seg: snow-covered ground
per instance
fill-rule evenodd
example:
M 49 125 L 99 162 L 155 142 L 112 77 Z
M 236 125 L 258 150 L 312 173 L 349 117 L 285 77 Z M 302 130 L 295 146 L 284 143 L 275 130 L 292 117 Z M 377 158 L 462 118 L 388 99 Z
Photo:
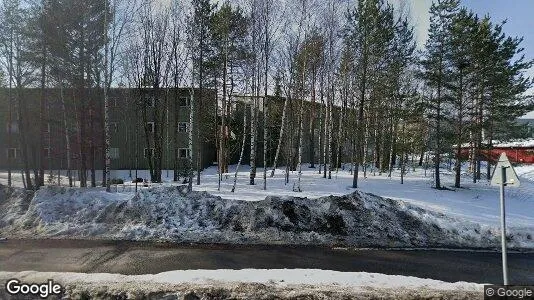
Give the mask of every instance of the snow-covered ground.
M 7 198 L 0 188 L 0 228 L 5 236 L 92 238 L 105 238 L 237 243 L 282 243 L 396 247 L 497 247 L 499 243 L 499 190 L 484 180 L 474 185 L 468 175 L 464 176 L 461 189 L 437 190 L 432 188 L 431 170 L 409 170 L 402 186 L 397 169 L 391 178 L 370 172 L 367 178 L 359 177 L 360 193 L 354 193 L 351 174 L 345 169 L 332 173 L 332 179 L 325 179 L 314 169 L 304 168 L 301 180 L 301 192 L 295 192 L 298 173 L 290 173 L 290 182 L 285 185 L 283 169 L 277 170 L 274 178 L 268 178 L 267 191 L 263 190 L 262 169 L 258 169 L 255 187 L 248 185 L 249 177 L 247 165 L 238 173 L 236 192 L 231 192 L 235 165 L 230 167 L 231 173 L 224 175 L 219 190 L 216 169 L 211 167 L 202 173 L 202 184 L 194 187 L 195 194 L 186 195 L 180 188 L 172 187 L 172 171 L 163 171 L 165 183 L 147 188 L 141 186 L 137 196 L 130 184 L 114 186 L 114 193 L 105 193 L 102 188 L 90 189 L 66 189 L 54 187 L 40 190 L 35 196 L 19 190 Z M 0 272 L 0 279 L 17 278 L 32 282 L 44 282 L 51 277 L 65 285 L 68 295 L 134 295 L 138 297 L 181 299 L 188 295 L 203 296 L 221 292 L 221 299 L 270 299 L 294 299 L 300 297 L 308 299 L 378 298 L 425 299 L 431 298 L 470 299 L 482 297 L 483 285 L 471 283 L 447 283 L 429 279 L 366 273 L 346 273 L 322 270 L 188 270 L 136 276 L 108 274 L 41 273 L 31 271 L 18 273 Z M 515 168 L 521 180 L 521 188 L 506 188 L 510 247 L 534 248 L 534 166 L 520 166 Z M 453 185 L 453 174 L 444 171 L 441 182 L 448 187 Z M 113 171 L 112 177 L 129 180 L 129 170 Z M 0 173 L 0 183 L 5 184 L 5 173 Z M 138 177 L 148 178 L 147 172 L 139 172 Z M 15 180 L 15 185 L 22 186 L 21 180 Z
M 121 239 L 140 240 L 162 240 L 176 242 L 267 244 L 293 244 L 336 245 L 362 247 L 417 247 L 492 248 L 498 245 L 497 231 L 493 228 L 450 218 L 443 214 L 425 210 L 407 203 L 358 192 L 341 196 L 322 197 L 314 199 L 270 196 L 260 201 L 245 201 L 224 199 L 202 192 L 185 193 L 183 187 L 154 187 L 142 190 L 138 193 L 106 193 L 103 188 L 87 189 L 48 187 L 33 193 L 20 190 L 10 191 L 0 188 L 0 227 L 5 238 L 37 237 Z M 533 247 L 530 234 L 522 230 L 510 230 L 510 247 Z
M 369 172 L 366 179 L 360 171 L 359 186 L 361 191 L 375 194 L 379 196 L 402 200 L 421 207 L 443 213 L 466 220 L 494 226 L 499 225 L 500 208 L 498 187 L 490 186 L 489 182 L 484 179 L 476 184 L 472 183 L 472 178 L 467 174 L 462 177 L 462 189 L 453 189 L 454 178 L 452 173 L 444 171 L 441 175 L 441 183 L 454 190 L 437 190 L 432 188 L 433 184 L 432 170 L 428 169 L 426 177 L 424 169 L 418 168 L 414 171 L 409 170 L 405 177 L 403 186 L 400 182 L 400 173 L 395 169 L 390 179 L 386 174 L 380 175 Z M 332 172 L 332 179 L 325 179 L 318 173 L 318 169 L 303 168 L 301 183 L 301 192 L 295 192 L 293 188 L 297 185 L 298 172 L 290 172 L 289 183 L 285 184 L 285 169 L 278 169 L 272 179 L 268 173 L 267 184 L 267 191 L 263 190 L 263 169 L 258 168 L 255 186 L 248 185 L 249 179 L 249 166 L 241 166 L 237 179 L 236 191 L 232 194 L 231 189 L 233 184 L 235 165 L 230 167 L 230 173 L 223 175 L 220 189 L 218 189 L 218 176 L 216 167 L 206 169 L 202 173 L 200 186 L 193 185 L 194 191 L 205 191 L 225 199 L 231 199 L 251 201 L 263 200 L 268 195 L 316 198 L 331 195 L 345 195 L 353 192 L 352 186 L 352 176 L 347 169 Z M 512 226 L 521 226 L 534 227 L 534 165 L 516 166 L 516 171 L 520 177 L 522 187 L 516 188 L 506 188 L 507 223 Z M 110 173 L 112 178 L 120 178 L 126 181 L 131 180 L 130 170 L 114 170 Z M 130 184 L 114 186 L 114 191 L 121 191 L 132 192 L 135 188 Z M 165 185 L 172 184 L 173 171 L 162 171 Z M 0 172 L 0 184 L 7 184 L 7 172 Z M 14 186 L 22 187 L 19 173 L 14 178 Z M 148 171 L 138 171 L 138 177 L 149 179 Z M 61 182 L 64 186 L 68 181 L 63 177 Z M 99 180 L 101 172 L 97 172 L 97 180 Z M 136 176 L 133 170 L 132 177 Z
M 493 225 L 499 225 L 500 215 L 499 192 L 498 187 L 491 186 L 485 179 L 473 185 L 471 177 L 463 176 L 462 181 L 463 188 L 451 190 L 437 190 L 432 188 L 433 184 L 432 170 L 428 169 L 426 178 L 423 169 L 418 168 L 414 173 L 411 169 L 404 179 L 404 184 L 400 185 L 400 172 L 396 169 L 391 178 L 386 175 L 373 175 L 372 171 L 365 179 L 360 172 L 359 185 L 359 190 L 381 196 L 405 201 L 409 203 L 452 216 L 482 224 Z M 275 178 L 268 178 L 268 190 L 264 192 L 262 174 L 258 171 L 257 185 L 253 186 L 248 186 L 248 170 L 245 166 L 244 171 L 238 174 L 238 185 L 235 193 L 230 193 L 233 182 L 233 174 L 223 180 L 220 191 L 218 191 L 216 168 L 206 170 L 203 179 L 203 184 L 193 188 L 229 199 L 252 200 L 264 199 L 265 195 L 292 196 L 315 198 L 330 195 L 342 195 L 352 192 L 352 175 L 347 171 L 332 172 L 332 179 L 325 179 L 314 170 L 308 168 L 303 171 L 301 182 L 302 192 L 294 192 L 293 187 L 298 176 L 297 172 L 291 172 L 289 184 L 285 185 L 284 178 L 285 170 L 277 170 Z M 512 226 L 525 226 L 534 227 L 534 165 L 526 165 L 515 168 L 521 180 L 521 188 L 506 188 L 507 223 Z M 442 185 L 452 188 L 454 181 L 453 173 L 443 172 L 441 176 Z
M 223 242 L 266 242 L 273 233 L 263 232 L 258 236 L 257 226 L 274 227 L 279 243 L 286 243 L 295 237 L 287 234 L 283 228 L 305 229 L 306 237 L 302 233 L 295 243 L 336 243 L 334 238 L 316 234 L 317 228 L 312 226 L 314 222 L 328 227 L 332 214 L 342 218 L 345 225 L 356 233 L 362 216 L 352 217 L 345 208 L 336 207 L 338 199 L 320 198 L 331 195 L 338 196 L 353 194 L 352 176 L 348 170 L 332 171 L 332 179 L 325 179 L 314 169 L 304 168 L 301 179 L 301 192 L 294 191 L 297 184 L 298 172 L 291 172 L 289 184 L 285 184 L 285 170 L 279 168 L 272 179 L 268 171 L 267 191 L 263 190 L 262 169 L 258 169 L 255 186 L 248 185 L 249 179 L 248 166 L 242 166 L 238 175 L 236 191 L 232 193 L 235 166 L 231 166 L 229 174 L 224 174 L 219 190 L 217 168 L 209 168 L 203 172 L 200 186 L 194 185 L 194 191 L 209 192 L 208 196 L 195 196 L 187 201 L 176 202 L 182 195 L 174 189 L 166 196 L 159 192 L 155 194 L 140 186 L 141 195 L 136 197 L 130 184 L 114 186 L 114 193 L 107 195 L 100 188 L 66 192 L 55 189 L 39 191 L 35 199 L 22 206 L 23 201 L 7 210 L 2 219 L 4 224 L 14 222 L 16 226 L 11 226 L 12 230 L 31 228 L 47 235 L 68 236 L 69 232 L 78 236 L 90 236 L 113 237 L 102 221 L 107 218 L 113 221 L 117 219 L 115 215 L 126 209 L 130 213 L 144 204 L 144 211 L 122 216 L 122 224 L 113 224 L 115 237 L 136 239 L 159 238 L 177 241 L 181 238 L 190 241 L 190 236 L 197 236 L 198 240 L 213 242 L 213 229 L 222 229 L 216 236 Z M 361 194 L 342 199 L 356 205 L 363 204 L 368 213 L 377 214 L 377 221 L 385 223 L 375 229 L 381 230 L 404 218 L 403 213 L 422 221 L 426 229 L 438 226 L 440 234 L 431 236 L 430 241 L 444 233 L 447 238 L 443 245 L 469 247 L 488 247 L 498 240 L 499 230 L 499 188 L 490 185 L 486 180 L 474 184 L 468 174 L 463 177 L 461 189 L 437 190 L 432 188 L 431 169 L 426 174 L 423 169 L 409 170 L 401 186 L 399 170 L 395 170 L 391 178 L 369 172 L 367 178 L 359 177 L 360 191 L 400 201 L 389 202 L 382 198 Z M 515 167 L 521 181 L 521 188 L 506 188 L 507 223 L 512 245 L 516 247 L 534 247 L 534 165 Z M 308 220 L 304 222 L 287 219 L 287 202 L 292 197 L 306 197 L 315 201 L 298 200 L 290 207 L 297 210 L 302 206 L 319 218 L 323 223 Z M 439 246 L 434 243 L 428 243 L 427 237 L 414 242 L 396 235 L 397 241 L 388 245 L 403 246 Z M 167 190 L 172 184 L 172 171 L 162 171 L 165 183 L 151 186 Z M 454 178 L 451 172 L 442 172 L 442 185 L 452 187 Z M 129 179 L 129 170 L 112 171 L 112 178 Z M 341 244 L 362 245 L 362 241 L 342 239 Z M 368 239 L 364 244 L 370 244 L 387 246 L 386 242 L 370 243 Z M 138 177 L 148 178 L 146 172 L 139 171 Z M 211 238 L 205 237 L 206 230 L 211 230 Z M 405 234 L 411 228 L 400 226 Z M 246 231 L 254 231 L 254 236 L 247 236 Z M 376 205 L 383 202 L 387 204 L 385 208 Z M 228 200 L 221 202 L 213 195 Z M 459 238 L 452 243 L 454 234 Z M 255 211 L 262 208 L 260 216 Z M 30 207 L 29 213 L 22 211 Z M 230 236 L 226 230 L 234 232 Z M 147 220 L 153 223 L 142 224 Z M 242 200 L 252 203 L 247 205 Z M 380 219 L 384 215 L 388 219 Z
M 194 293 L 198 298 L 191 297 L 190 299 L 199 299 L 207 292 L 219 291 L 223 293 L 217 299 L 272 299 L 275 294 L 277 299 L 346 299 L 364 295 L 368 297 L 409 299 L 450 298 L 446 295 L 466 299 L 482 296 L 483 284 L 462 282 L 450 283 L 436 280 L 411 277 L 359 272 L 342 272 L 308 269 L 244 269 L 242 270 L 194 270 L 174 271 L 151 275 L 90 274 L 74 273 L 42 273 L 30 271 L 17 273 L 9 272 L 0 272 L 0 281 L 16 277 L 24 282 L 46 282 L 50 278 L 66 287 L 67 295 L 73 298 L 83 292 L 87 294 L 98 293 L 101 297 L 106 294 L 121 293 L 143 298 L 139 296 L 157 295 L 164 299 L 186 299 L 183 295 Z M 173 298 L 169 295 L 175 295 L 180 297 Z

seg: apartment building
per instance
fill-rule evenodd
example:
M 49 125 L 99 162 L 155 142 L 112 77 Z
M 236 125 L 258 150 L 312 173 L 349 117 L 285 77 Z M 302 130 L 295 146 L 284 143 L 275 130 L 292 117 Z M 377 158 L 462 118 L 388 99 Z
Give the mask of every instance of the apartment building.
M 160 89 L 156 96 L 153 89 L 112 88 L 109 92 L 111 155 L 111 168 L 116 169 L 148 169 L 148 160 L 154 150 L 154 130 L 159 130 L 158 136 L 163 140 L 162 163 L 163 169 L 173 169 L 177 161 L 181 168 L 192 154 L 194 162 L 199 153 L 201 158 L 201 166 L 206 167 L 216 162 L 215 135 L 216 91 L 207 89 L 201 90 L 188 88 L 172 89 Z M 81 91 L 73 89 L 45 89 L 43 98 L 41 90 L 36 88 L 26 88 L 21 90 L 0 89 L 0 122 L 3 126 L 0 131 L 0 169 L 7 169 L 10 165 L 13 170 L 22 168 L 22 154 L 19 116 L 22 108 L 23 121 L 22 125 L 26 133 L 27 154 L 30 169 L 40 164 L 39 144 L 43 144 L 44 169 L 67 169 L 69 156 L 72 169 L 79 169 L 81 161 L 85 159 L 87 169 L 102 169 L 104 160 L 104 110 L 103 91 L 99 89 L 89 89 Z M 189 152 L 189 117 L 192 97 L 198 110 L 196 124 L 200 124 L 198 135 L 195 130 L 193 137 L 201 140 L 200 151 Z M 41 127 L 41 111 L 44 122 Z M 12 101 L 9 106 L 10 92 Z

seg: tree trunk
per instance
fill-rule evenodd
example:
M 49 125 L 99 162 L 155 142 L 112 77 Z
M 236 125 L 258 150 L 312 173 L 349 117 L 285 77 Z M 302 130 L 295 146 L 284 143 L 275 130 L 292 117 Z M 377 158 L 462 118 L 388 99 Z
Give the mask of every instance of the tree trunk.
M 189 152 L 190 152 L 188 157 L 189 167 L 188 165 L 189 170 L 188 191 L 190 192 L 192 191 L 193 173 L 193 162 L 192 158 L 193 152 L 193 131 L 194 127 L 195 115 L 194 110 L 196 105 L 194 95 L 194 88 L 192 85 L 191 92 L 189 120 L 189 129 L 188 136 Z
M 297 166 L 298 174 L 297 187 L 292 189 L 297 192 L 301 192 L 302 162 L 303 146 L 304 138 L 303 140 L 304 130 L 304 122 L 303 117 L 304 119 L 303 111 L 304 113 L 305 85 L 305 80 L 306 60 L 304 60 L 303 68 L 302 71 L 302 75 L 301 98 L 298 118 L 299 126 L 299 131 L 298 160 L 298 168 Z
M 65 135 L 66 155 L 67 163 L 67 175 L 69 182 L 69 187 L 73 187 L 73 180 L 71 172 L 72 167 L 71 164 L 71 149 L 69 128 L 68 127 L 67 114 L 64 96 L 63 86 L 63 82 L 61 78 L 60 79 L 60 99 L 62 108 L 63 122 L 64 129 Z
M 47 123 L 45 119 L 45 111 L 47 104 L 45 88 L 46 90 L 46 53 L 45 55 L 46 50 L 44 40 L 42 42 L 41 56 L 42 54 L 41 69 L 41 80 L 40 103 L 39 117 L 40 123 L 39 148 L 38 149 L 38 169 L 39 167 L 38 175 L 36 179 L 36 186 L 39 187 L 44 185 L 44 170 L 45 158 L 44 151 L 45 139 L 45 135 Z M 42 38 L 44 39 L 44 35 Z M 50 134 L 50 132 L 47 133 Z
M 111 182 L 110 173 L 111 163 L 110 150 L 111 144 L 110 127 L 109 104 L 108 91 L 110 79 L 110 73 L 108 69 L 108 56 L 109 50 L 108 27 L 108 1 L 106 0 L 104 10 L 104 35 L 105 39 L 104 56 L 104 85 L 103 89 L 104 99 L 104 134 L 103 132 L 104 140 L 104 160 L 103 185 L 105 184 L 107 192 L 111 192 Z
M 50 112 L 50 103 L 51 102 L 47 101 L 47 127 L 51 130 L 48 130 L 47 143 L 48 149 L 47 166 L 49 169 L 49 181 L 51 184 L 53 179 L 52 160 L 52 143 L 51 138 L 52 134 L 51 132 L 52 128 Z
M 218 164 L 219 174 L 227 173 L 226 149 L 227 145 L 226 115 L 227 109 L 227 89 L 226 85 L 227 77 L 227 66 L 228 54 L 227 45 L 228 41 L 226 39 L 224 52 L 225 50 L 224 56 L 222 72 L 222 100 L 221 121 L 221 125 L 219 147 L 219 160 Z
M 323 115 L 325 110 L 324 95 L 323 87 L 324 85 L 324 77 L 321 72 L 320 91 L 320 95 L 321 103 L 319 117 L 319 166 L 318 170 L 319 169 L 318 173 L 321 174 L 324 161 L 323 160 L 323 145 L 324 141 L 323 132 L 323 123 L 324 118 Z
M 460 70 L 460 90 L 458 102 L 457 125 L 456 123 L 457 129 L 456 133 L 457 135 L 456 147 L 455 168 L 455 187 L 460 189 L 461 185 L 460 179 L 461 173 L 461 147 L 463 139 L 463 102 L 462 104 L 463 98 L 463 76 L 461 68 Z
M 438 78 L 437 95 L 437 103 L 436 126 L 436 144 L 434 168 L 435 174 L 435 189 L 441 189 L 440 176 L 441 151 L 441 110 L 441 101 L 442 101 L 441 97 L 442 73 L 442 57 L 440 57 L 440 61 Z
M 174 108 L 174 117 L 173 140 L 174 144 L 173 151 L 173 181 L 178 183 L 179 177 L 178 172 L 179 152 L 178 154 L 179 149 L 178 138 L 179 116 L 179 103 L 178 84 L 176 76 L 177 76 L 175 72 L 175 78 L 174 91 L 175 95 Z M 191 128 L 188 129 L 191 130 Z
M 257 144 L 256 146 L 257 130 L 257 108 L 258 102 L 257 97 L 254 97 L 253 103 L 251 107 L 251 124 L 250 157 L 250 180 L 249 185 L 255 185 L 256 169 L 256 150 Z M 256 87 L 256 83 L 253 77 L 253 93 L 255 93 Z
M 363 169 L 363 177 L 366 178 L 367 178 L 368 155 L 368 149 L 369 133 L 370 121 L 368 122 L 366 122 L 365 127 L 364 135 L 363 148 L 363 157 L 362 161 Z
M 330 111 L 331 111 L 330 101 L 328 98 L 326 101 L 325 113 L 324 132 L 324 137 L 323 158 L 323 178 L 327 178 L 327 172 L 328 158 L 327 158 L 330 140 L 331 140 L 329 128 L 330 121 L 331 115 Z
M 12 141 L 13 107 L 12 86 L 13 88 L 13 33 L 11 29 L 9 43 L 10 43 L 8 57 L 8 71 L 9 75 L 8 80 L 9 80 L 8 99 L 8 122 L 7 143 L 7 147 L 12 148 Z M 7 156 L 8 178 L 8 187 L 12 187 L 12 159 L 8 154 Z M 16 152 L 14 157 L 16 157 Z M 20 127 L 19 132 L 20 134 Z
M 265 75 L 264 73 L 265 79 L 264 93 L 263 102 L 263 156 L 263 190 L 267 190 L 267 164 L 268 144 L 268 106 L 266 105 L 267 99 L 268 88 L 267 81 L 267 67 L 268 61 L 266 57 Z
M 491 150 L 493 147 L 493 123 L 490 123 L 489 128 L 488 140 L 489 140 L 488 150 Z M 488 181 L 491 180 L 491 164 L 489 156 L 488 156 L 487 160 L 486 173 L 486 178 Z
M 90 143 L 89 152 L 90 150 L 89 155 L 91 174 L 91 187 L 96 187 L 96 179 L 95 160 L 96 158 L 95 153 L 96 149 L 95 144 L 95 140 L 94 119 L 94 101 L 91 99 L 89 102 L 89 111 L 90 133 L 90 137 L 89 141 Z
M 28 157 L 27 139 L 26 120 L 26 113 L 28 110 L 26 105 L 26 101 L 22 100 L 22 88 L 19 80 L 17 80 L 17 90 L 19 122 L 18 126 L 19 128 L 19 140 L 21 151 L 21 158 L 23 166 L 23 176 L 25 184 L 25 188 L 29 190 L 33 189 L 32 181 L 31 181 L 29 164 Z
M 329 119 L 328 126 L 328 163 L 329 167 L 328 168 L 328 179 L 332 179 L 333 159 L 333 149 L 332 145 L 333 141 L 333 130 L 334 124 L 333 119 L 334 97 L 334 91 L 333 80 L 332 83 L 330 99 Z
M 281 125 L 280 129 L 278 142 L 272 169 L 270 176 L 270 177 L 274 177 L 275 171 L 277 166 L 277 162 L 279 158 L 282 143 L 285 129 L 287 112 L 288 102 L 288 97 L 286 97 L 284 101 L 284 105 L 282 115 Z
M 362 135 L 364 126 L 364 109 L 366 89 L 367 71 L 366 60 L 365 55 L 363 59 L 364 62 L 362 68 L 363 73 L 361 83 L 360 100 L 359 104 L 358 117 L 358 128 L 356 146 L 357 151 L 356 156 L 356 161 L 355 165 L 356 165 L 355 171 L 353 175 L 353 183 L 352 188 L 358 188 L 358 180 L 359 166 L 362 162 L 363 150 L 363 139 Z
M 216 92 L 215 99 L 215 104 L 214 109 L 215 116 L 214 120 L 215 128 L 215 136 L 214 136 L 216 152 L 217 165 L 218 185 L 217 191 L 220 191 L 222 178 L 222 171 L 221 167 L 222 163 L 222 156 L 224 155 L 222 152 L 222 148 L 221 144 L 222 140 L 224 126 L 219 127 L 218 120 L 219 111 L 218 104 L 218 96 Z M 221 119 L 225 113 L 225 103 L 224 105 L 225 100 L 223 98 L 222 102 L 223 102 L 221 109 Z M 216 75 L 215 82 L 217 82 L 218 78 Z
M 79 173 L 80 187 L 87 187 L 87 182 L 86 173 L 87 167 L 86 162 L 87 162 L 85 142 L 86 138 L 86 129 L 84 115 L 86 108 L 84 104 L 83 96 L 80 93 L 80 102 L 78 110 L 78 120 L 79 132 L 78 137 L 79 145 Z
M 298 168 L 297 166 L 298 174 L 298 178 L 297 185 L 296 189 L 294 186 L 293 191 L 300 192 L 302 191 L 301 186 L 302 168 L 302 164 L 303 142 L 303 132 L 304 128 L 303 123 L 303 117 L 304 97 L 302 97 L 301 102 L 299 114 L 299 137 L 298 158 Z
M 243 133 L 242 144 L 239 158 L 234 176 L 234 182 L 231 190 L 232 194 L 235 191 L 239 169 L 241 165 L 244 154 L 245 147 L 246 143 L 246 139 L 247 133 L 246 135 L 247 123 L 247 110 L 246 103 L 244 108 L 243 115 L 244 113 L 243 122 Z
M 203 66 L 204 46 L 201 44 L 203 43 L 201 40 L 200 55 L 199 80 L 199 91 L 198 102 L 194 109 L 196 109 L 195 114 L 196 114 L 195 121 L 195 126 L 194 126 L 196 133 L 196 185 L 200 185 L 201 181 L 200 177 L 201 173 L 201 166 L 202 142 L 200 133 L 201 131 L 200 127 L 202 123 L 200 116 L 200 108 L 203 107 Z
M 394 124 L 392 124 L 392 137 L 390 145 L 389 153 L 388 166 L 388 177 L 391 178 L 392 174 L 393 164 L 394 166 L 395 150 L 395 145 L 397 142 L 397 122 L 394 122 Z
M 338 120 L 338 130 L 337 134 L 338 134 L 337 138 L 336 157 L 336 174 L 338 174 L 339 169 L 341 162 L 342 151 L 343 129 L 343 121 L 345 117 L 345 99 L 343 99 L 343 102 Z
M 314 127 L 316 99 L 315 87 L 316 83 L 316 73 L 315 69 L 312 73 L 312 78 L 311 95 L 312 101 L 311 105 L 311 109 L 309 125 L 309 149 L 310 153 L 309 154 L 309 158 L 310 168 L 315 168 L 315 132 Z

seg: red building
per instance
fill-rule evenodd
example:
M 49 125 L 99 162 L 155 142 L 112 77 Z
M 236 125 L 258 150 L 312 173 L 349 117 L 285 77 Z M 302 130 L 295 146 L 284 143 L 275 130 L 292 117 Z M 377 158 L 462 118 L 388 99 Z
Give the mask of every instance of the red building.
M 534 140 L 524 142 L 517 142 L 498 144 L 492 147 L 492 149 L 484 149 L 480 150 L 480 155 L 482 156 L 482 160 L 489 161 L 495 163 L 499 159 L 500 155 L 504 152 L 512 163 L 529 164 L 534 164 Z M 463 148 L 461 153 L 462 157 L 467 159 L 469 156 L 470 148 Z

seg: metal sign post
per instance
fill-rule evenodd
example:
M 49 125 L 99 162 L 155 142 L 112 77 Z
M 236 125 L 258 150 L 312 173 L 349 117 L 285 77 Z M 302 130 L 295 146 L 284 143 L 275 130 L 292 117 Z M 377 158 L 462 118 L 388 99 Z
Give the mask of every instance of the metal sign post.
M 507 249 L 506 232 L 505 209 L 505 192 L 504 188 L 506 184 L 506 167 L 502 166 L 500 169 L 501 173 L 500 196 L 501 220 L 501 235 L 502 255 L 502 259 L 503 277 L 504 285 L 508 285 L 508 278 L 507 255 Z
M 504 285 L 508 285 L 507 249 L 506 232 L 505 209 L 505 193 L 504 186 L 518 187 L 520 183 L 516 173 L 509 161 L 505 153 L 502 153 L 496 166 L 492 177 L 491 184 L 494 185 L 498 185 L 500 188 L 500 197 L 501 219 L 501 234 L 502 256 L 503 277 Z

